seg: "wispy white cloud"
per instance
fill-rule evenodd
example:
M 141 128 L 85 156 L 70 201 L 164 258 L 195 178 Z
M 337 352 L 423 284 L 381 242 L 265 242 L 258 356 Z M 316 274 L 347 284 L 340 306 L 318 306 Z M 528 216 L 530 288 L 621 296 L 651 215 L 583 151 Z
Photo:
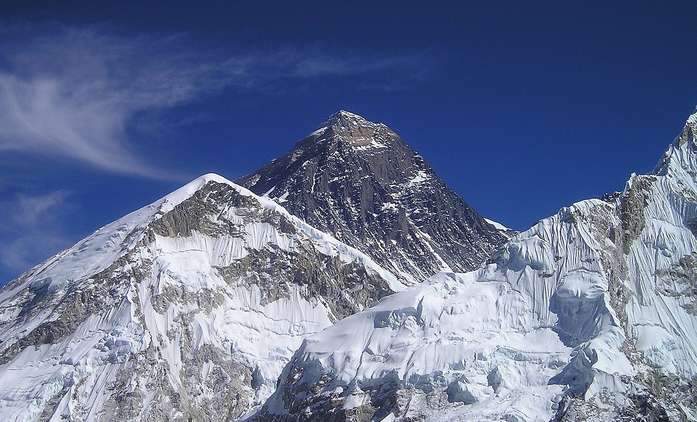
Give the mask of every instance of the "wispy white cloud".
M 337 76 L 352 75 L 394 70 L 399 70 L 402 79 L 411 80 L 420 78 L 430 62 L 424 55 L 409 55 L 385 57 L 375 56 L 335 56 L 323 54 L 319 54 L 315 56 L 300 58 L 294 65 L 294 74 L 305 78 L 328 75 Z
M 48 254 L 65 247 L 70 243 L 70 236 L 66 235 L 60 227 L 59 220 L 67 208 L 66 201 L 68 194 L 63 191 L 57 191 L 44 194 L 32 195 L 18 195 L 11 199 L 0 202 L 0 216 L 4 223 L 0 229 L 0 235 L 3 239 L 3 246 L 0 250 L 0 273 L 12 274 L 21 272 L 45 258 Z
M 409 55 L 394 56 L 354 54 L 321 48 L 284 47 L 273 50 L 237 49 L 233 52 L 212 46 L 200 47 L 187 35 L 149 35 L 117 34 L 98 28 L 34 27 L 0 27 L 0 166 L 7 171 L 0 179 L 0 190 L 11 192 L 34 190 L 36 182 L 29 167 L 10 152 L 33 157 L 33 164 L 49 165 L 52 159 L 72 160 L 101 170 L 150 178 L 179 179 L 187 177 L 149 160 L 138 140 L 143 140 L 143 127 L 169 127 L 151 119 L 167 118 L 169 109 L 202 100 L 211 95 L 244 93 L 275 94 L 322 78 L 349 77 L 360 79 L 386 73 L 385 83 L 394 84 L 396 80 L 408 81 L 423 76 L 424 57 Z M 59 223 L 74 204 L 63 190 L 44 194 L 14 194 L 0 198 L 0 241 L 0 274 L 21 272 L 72 243 L 76 236 Z M 208 115 L 183 116 L 177 112 L 178 121 L 170 123 L 173 128 L 191 121 L 207 121 Z M 378 76 L 370 83 L 381 84 Z
M 53 28 L 50 35 L 34 36 L 23 34 L 22 43 L 0 43 L 0 104 L 0 153 L 12 151 L 73 159 L 105 170 L 155 178 L 178 178 L 176 174 L 160 168 L 142 157 L 129 132 L 134 117 L 146 111 L 166 109 L 188 103 L 229 88 L 237 90 L 253 90 L 276 89 L 287 80 L 356 75 L 397 69 L 404 79 L 420 74 L 423 61 L 411 56 L 385 57 L 362 57 L 325 52 L 317 48 L 312 51 L 286 48 L 274 51 L 247 51 L 234 54 L 194 49 L 189 39 L 182 35 L 158 36 L 118 36 L 94 29 Z
M 46 215 L 58 207 L 62 206 L 67 196 L 64 191 L 51 192 L 51 193 L 34 196 L 18 195 L 11 218 L 12 221 L 22 227 L 28 227 L 35 226 L 45 219 Z
M 0 75 L 0 151 L 18 151 L 47 155 L 55 155 L 75 159 L 106 170 L 164 179 L 171 174 L 156 168 L 138 155 L 128 138 L 128 125 L 131 118 L 141 111 L 176 106 L 221 88 L 234 71 L 230 66 L 224 70 L 209 63 L 198 64 L 178 53 L 167 54 L 164 48 L 174 41 L 170 38 L 162 40 L 127 39 L 104 36 L 92 31 L 65 30 L 50 37 L 35 39 L 20 51 L 10 49 L 5 58 L 9 65 Z

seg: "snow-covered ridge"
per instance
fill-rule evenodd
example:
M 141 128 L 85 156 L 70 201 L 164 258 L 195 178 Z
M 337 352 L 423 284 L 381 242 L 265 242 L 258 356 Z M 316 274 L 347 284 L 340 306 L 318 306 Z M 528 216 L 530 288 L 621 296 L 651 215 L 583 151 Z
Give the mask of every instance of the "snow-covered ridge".
M 396 278 L 365 255 L 294 217 L 272 200 L 258 196 L 220 176 L 207 173 L 157 201 L 103 228 L 0 290 L 0 412 L 5 420 L 67 419 L 74 420 L 169 420 L 178 419 L 224 420 L 244 414 L 270 394 L 276 378 L 305 335 L 318 332 L 348 312 L 355 312 L 379 297 L 405 288 Z
M 507 232 L 513 230 L 506 226 L 496 221 L 486 218 L 484 218 L 485 221 L 493 226 L 499 230 Z
M 281 376 L 278 389 L 257 416 L 261 420 L 291 420 L 296 417 L 339 418 L 357 415 L 376 419 L 403 420 L 602 420 L 657 418 L 692 420 L 697 418 L 694 381 L 697 377 L 697 298 L 694 293 L 697 270 L 697 141 L 694 114 L 653 175 L 632 176 L 622 194 L 614 200 L 582 200 L 515 236 L 482 268 L 466 274 L 445 273 L 434 276 L 430 281 L 389 297 L 372 308 L 348 318 L 322 332 L 308 337 Z M 315 386 L 312 394 L 302 393 L 311 386 Z
M 374 263 L 372 259 L 361 252 L 338 241 L 331 236 L 314 228 L 286 211 L 281 205 L 266 197 L 260 197 L 247 189 L 234 183 L 222 176 L 214 173 L 207 173 L 191 181 L 160 199 L 129 214 L 97 230 L 89 236 L 81 240 L 74 246 L 60 253 L 22 275 L 20 279 L 39 279 L 62 283 L 76 279 L 87 274 L 94 274 L 101 271 L 134 246 L 141 238 L 141 231 L 158 218 L 176 207 L 210 182 L 222 183 L 231 186 L 242 195 L 252 197 L 259 201 L 264 208 L 277 212 L 296 222 L 316 238 L 327 241 L 337 250 L 345 254 L 349 260 L 353 257 L 364 261 L 377 272 L 384 272 L 382 268 Z M 396 290 L 402 284 L 388 272 L 381 274 L 392 281 Z M 0 295 L 0 301 L 5 292 L 5 288 Z M 59 288 L 55 284 L 51 288 Z
M 62 284 L 86 275 L 98 273 L 103 270 L 136 244 L 140 239 L 139 233 L 151 222 L 159 216 L 172 209 L 210 181 L 231 184 L 228 180 L 216 174 L 210 173 L 197 178 L 162 198 L 98 229 L 92 234 L 81 240 L 72 247 L 38 265 L 19 277 L 18 280 L 41 280 L 51 283 L 51 289 L 58 289 Z M 12 294 L 12 290 L 5 289 L 0 292 L 0 301 L 5 295 Z

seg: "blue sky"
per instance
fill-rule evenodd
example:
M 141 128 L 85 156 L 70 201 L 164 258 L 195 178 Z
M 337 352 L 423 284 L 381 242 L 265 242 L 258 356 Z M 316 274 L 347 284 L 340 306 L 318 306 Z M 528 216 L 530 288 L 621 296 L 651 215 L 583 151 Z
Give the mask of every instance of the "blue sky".
M 377 7 L 350 1 L 337 6 L 325 1 L 287 4 L 261 3 L 242 4 L 208 3 L 159 5 L 153 2 L 102 6 L 79 2 L 31 2 L 3 2 L 0 10 L 0 215 L 4 224 L 0 230 L 0 282 L 9 279 L 107 223 L 158 198 L 201 173 L 216 172 L 234 180 L 283 153 L 335 111 L 342 108 L 390 125 L 427 159 L 448 184 L 486 216 L 521 230 L 572 202 L 622 188 L 630 172 L 649 172 L 697 103 L 696 2 L 643 3 L 498 2 L 496 7 L 471 6 L 461 2 L 424 8 L 423 3 L 383 2 Z

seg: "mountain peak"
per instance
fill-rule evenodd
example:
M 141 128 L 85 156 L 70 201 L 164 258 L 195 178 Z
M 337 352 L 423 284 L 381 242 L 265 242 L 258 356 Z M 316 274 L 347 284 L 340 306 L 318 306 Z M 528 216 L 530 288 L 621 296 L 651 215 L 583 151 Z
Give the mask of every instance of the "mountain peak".
M 222 176 L 218 174 L 214 173 L 206 173 L 189 182 L 177 190 L 197 190 L 205 185 L 210 182 L 215 182 L 235 186 L 233 182 Z
M 318 135 L 322 140 L 327 139 L 344 143 L 360 151 L 384 148 L 391 144 L 394 139 L 398 137 L 390 128 L 383 124 L 370 121 L 360 115 L 344 110 L 339 110 L 328 118 L 320 128 L 311 135 Z
M 344 242 L 370 255 L 376 262 L 408 282 L 422 280 L 436 272 L 444 270 L 469 270 L 480 264 L 507 236 L 490 224 L 445 185 L 425 161 L 403 141 L 397 133 L 384 124 L 371 122 L 351 112 L 341 110 L 331 116 L 324 126 L 300 141 L 292 151 L 238 182 L 257 194 L 274 200 L 289 211 L 319 229 L 331 233 Z
M 168 210 L 192 196 L 196 192 L 205 186 L 208 182 L 215 182 L 229 185 L 241 189 L 245 189 L 238 186 L 224 177 L 215 173 L 206 173 L 187 183 L 181 187 L 165 196 L 165 197 L 150 206 L 154 206 L 160 202 L 166 204 L 163 209 Z
M 697 126 L 697 106 L 695 106 L 695 110 L 693 112 L 688 118 L 686 124 L 689 125 L 693 126 Z
M 348 121 L 361 122 L 372 123 L 363 117 L 355 113 L 350 112 L 342 109 L 340 109 L 329 117 L 327 121 L 329 123 L 333 123 L 343 121 Z
M 675 140 L 664 154 L 653 173 L 659 175 L 672 174 L 672 176 L 682 179 L 685 183 L 696 184 L 695 174 L 697 174 L 697 111 L 689 116 L 682 130 Z
M 354 131 L 358 129 L 369 129 L 374 130 L 380 127 L 386 128 L 386 126 L 380 123 L 370 121 L 362 116 L 345 110 L 339 110 L 333 114 L 326 120 L 322 126 L 326 128 L 331 128 L 335 133 L 348 132 Z

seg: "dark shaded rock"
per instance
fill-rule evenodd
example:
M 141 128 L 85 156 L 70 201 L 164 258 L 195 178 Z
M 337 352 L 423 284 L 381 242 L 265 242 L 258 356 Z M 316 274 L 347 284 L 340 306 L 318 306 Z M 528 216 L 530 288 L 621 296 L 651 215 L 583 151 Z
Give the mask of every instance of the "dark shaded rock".
M 379 264 L 399 276 L 423 279 L 447 267 L 455 271 L 471 270 L 487 259 L 490 253 L 505 241 L 506 236 L 489 224 L 442 181 L 420 155 L 411 150 L 397 134 L 385 125 L 373 123 L 353 114 L 341 111 L 331 117 L 324 127 L 298 143 L 292 151 L 238 182 L 260 195 L 267 195 L 316 228 L 331 233 L 340 240 L 368 254 Z

